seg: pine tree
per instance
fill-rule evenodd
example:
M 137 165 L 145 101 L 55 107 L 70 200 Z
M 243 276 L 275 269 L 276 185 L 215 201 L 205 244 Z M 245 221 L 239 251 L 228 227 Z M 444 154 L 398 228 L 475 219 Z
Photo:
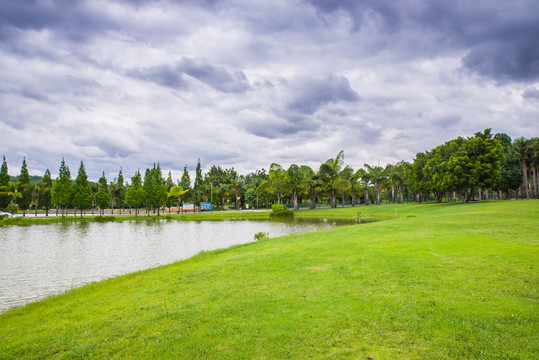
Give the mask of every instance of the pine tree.
M 189 171 L 187 169 L 187 165 L 185 165 L 179 186 L 180 186 L 185 190 L 191 189 L 191 183 Z M 189 192 L 186 196 L 187 199 L 191 198 L 190 194 Z
M 81 161 L 77 177 L 73 186 L 73 199 L 72 203 L 75 208 L 75 213 L 77 208 L 81 210 L 81 219 L 83 216 L 83 210 L 90 208 L 92 204 L 92 200 L 93 196 L 91 188 L 88 182 L 88 179 L 83 162 Z
M 162 172 L 159 163 L 152 169 L 153 186 L 154 194 L 153 203 L 154 209 L 157 208 L 158 215 L 160 215 L 160 208 L 166 204 L 167 198 L 167 187 L 164 180 L 162 176 Z
M 103 171 L 102 177 L 98 180 L 99 188 L 99 190 L 96 196 L 96 203 L 100 210 L 100 214 L 104 216 L 104 209 L 108 206 L 110 199 L 108 192 L 107 180 Z
M 170 190 L 174 185 L 171 172 L 169 169 L 167 180 L 165 182 L 167 188 L 167 192 L 170 191 Z M 166 202 L 166 206 L 169 208 L 169 212 L 170 214 L 170 209 L 172 206 L 174 201 L 175 200 L 170 197 L 168 197 Z
M 140 170 L 139 169 L 131 179 L 131 185 L 127 188 L 125 197 L 127 202 L 129 206 L 135 208 L 135 216 L 137 216 L 139 207 L 142 203 L 144 199 L 144 191 L 142 185 Z
M 52 186 L 53 186 L 51 175 L 49 169 L 46 169 L 46 170 L 42 179 L 43 183 L 43 187 L 41 189 L 40 202 L 42 206 L 45 210 L 46 212 L 46 216 L 48 216 L 48 212 L 52 204 L 51 197 Z
M 70 204 L 72 195 L 72 188 L 71 177 L 69 169 L 66 165 L 63 157 L 60 165 L 59 174 L 56 180 L 53 185 L 52 190 L 52 202 L 58 207 L 62 208 L 62 216 L 64 216 L 64 212 Z
M 203 178 L 200 161 L 199 157 L 197 164 L 195 174 L 195 179 L 193 187 L 193 194 L 195 202 L 199 205 L 202 191 L 203 191 Z
M 149 216 L 149 212 L 152 207 L 154 196 L 153 192 L 154 192 L 153 180 L 151 171 L 148 167 L 145 172 L 143 187 L 144 195 L 144 203 L 147 211 L 147 215 Z M 154 166 L 155 168 L 155 163 Z
M 115 197 L 116 206 L 119 208 L 124 208 L 125 194 L 126 190 L 125 188 L 124 179 L 122 171 L 122 167 L 119 172 L 116 184 Z
M 23 162 L 21 168 L 20 175 L 19 175 L 16 187 L 17 191 L 22 195 L 15 200 L 21 210 L 23 211 L 23 216 L 25 216 L 26 211 L 29 207 L 32 201 L 32 195 L 30 187 L 30 182 L 29 173 L 27 167 L 27 163 L 24 157 Z
M 4 157 L 3 155 L 3 161 L 0 170 L 0 209 L 5 209 L 8 205 L 10 201 L 8 196 L 6 195 L 9 184 L 10 177 L 8 173 L 8 168 L 5 155 Z

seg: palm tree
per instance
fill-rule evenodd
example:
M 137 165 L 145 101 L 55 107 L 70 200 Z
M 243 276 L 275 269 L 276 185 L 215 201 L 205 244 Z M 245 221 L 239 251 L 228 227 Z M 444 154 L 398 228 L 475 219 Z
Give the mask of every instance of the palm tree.
M 322 190 L 323 183 L 318 174 L 316 174 L 309 166 L 303 165 L 300 167 L 300 171 L 302 174 L 302 180 L 299 190 L 309 196 L 310 202 L 310 209 L 315 209 L 316 205 L 316 198 Z
M 289 185 L 287 179 L 287 172 L 283 169 L 281 165 L 273 163 L 270 167 L 268 174 L 268 180 L 264 181 L 257 189 L 256 191 L 260 193 L 265 192 L 272 194 L 276 194 L 277 198 L 277 203 L 281 204 L 282 195 L 288 191 Z
M 344 160 L 344 152 L 345 151 L 341 150 L 335 159 L 329 159 L 324 163 L 320 167 L 319 173 L 329 181 L 331 186 L 332 208 L 336 208 L 336 200 L 335 183 L 340 180 L 340 173 Z
M 37 184 L 31 184 L 31 191 L 32 197 L 31 195 L 32 205 L 34 205 L 35 211 L 35 215 L 37 218 L 37 210 L 39 202 L 39 198 L 41 193 L 41 186 Z
M 526 194 L 526 198 L 530 198 L 529 187 L 528 177 L 527 173 L 528 156 L 528 141 L 524 137 L 520 137 L 515 141 L 515 145 L 520 154 L 522 164 L 522 168 L 524 181 L 524 185 Z
M 304 180 L 304 174 L 299 166 L 295 164 L 292 164 L 287 171 L 287 180 L 290 187 L 292 191 L 293 200 L 294 204 L 294 211 L 297 211 L 299 209 L 298 198 L 298 192 Z
M 374 184 L 377 197 L 377 205 L 380 205 L 381 201 L 380 196 L 380 186 L 387 178 L 387 176 L 386 169 L 382 168 L 383 167 L 377 166 L 373 167 L 368 164 L 364 164 L 368 171 L 368 177 L 370 181 Z
M 344 207 L 345 198 L 345 194 L 347 191 L 352 189 L 352 181 L 351 181 L 354 175 L 353 169 L 351 167 L 347 166 L 339 173 L 340 180 L 337 181 L 335 185 L 336 190 L 342 193 L 342 206 Z
M 6 198 L 7 196 L 10 201 L 10 205 L 11 213 L 14 213 L 14 199 L 17 198 L 22 198 L 22 194 L 16 190 L 16 184 L 12 182 L 9 182 L 7 186 L 0 186 L 0 196 L 5 196 Z
M 361 168 L 356 171 L 354 177 L 361 180 L 365 186 L 365 206 L 369 206 L 369 198 L 368 187 L 370 180 L 370 175 L 365 169 Z
M 181 203 L 181 197 L 189 191 L 189 189 L 184 190 L 182 186 L 172 186 L 167 194 L 167 197 L 172 197 L 176 198 L 177 206 L 177 213 L 179 213 L 179 211 Z

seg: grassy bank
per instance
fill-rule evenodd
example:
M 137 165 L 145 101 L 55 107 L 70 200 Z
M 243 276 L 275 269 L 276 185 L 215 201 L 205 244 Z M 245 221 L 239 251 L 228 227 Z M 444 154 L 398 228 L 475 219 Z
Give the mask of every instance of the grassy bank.
M 268 240 L 203 254 L 174 264 L 92 284 L 0 315 L 0 358 L 177 358 L 284 359 L 288 358 L 415 359 L 539 359 L 539 275 L 539 200 L 525 201 L 484 202 L 468 204 L 390 205 L 301 212 L 296 216 L 353 216 L 392 217 L 396 219 Z

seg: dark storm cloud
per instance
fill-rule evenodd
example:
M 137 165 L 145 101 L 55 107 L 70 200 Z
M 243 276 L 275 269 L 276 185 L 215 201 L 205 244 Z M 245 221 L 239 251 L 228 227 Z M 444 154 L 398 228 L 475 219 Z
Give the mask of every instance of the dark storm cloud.
M 162 86 L 180 90 L 189 88 L 185 76 L 191 77 L 223 93 L 243 93 L 250 89 L 250 86 L 246 75 L 241 71 L 228 72 L 224 67 L 212 65 L 202 60 L 192 59 L 183 57 L 181 61 L 177 63 L 173 66 L 165 65 L 135 69 L 130 69 L 125 73 L 129 76 L 141 80 L 152 82 Z
M 392 34 L 397 30 L 410 33 L 410 37 L 403 40 L 415 46 L 403 47 L 403 55 L 426 56 L 430 57 L 454 51 L 467 51 L 462 63 L 464 68 L 481 75 L 501 82 L 508 81 L 533 81 L 539 79 L 539 12 L 539 2 L 532 0 L 525 0 L 514 3 L 488 1 L 466 2 L 441 1 L 413 2 L 402 2 L 371 0 L 360 1 L 354 0 L 339 1 L 325 0 L 311 0 L 310 2 L 322 16 L 330 14 L 347 14 L 355 24 L 354 31 L 360 31 L 368 19 L 379 31 L 378 35 L 381 39 L 386 38 L 385 46 L 390 46 Z M 393 55 L 399 57 L 398 52 Z
M 226 93 L 245 93 L 250 87 L 246 75 L 241 71 L 234 71 L 232 74 L 223 67 L 218 66 L 214 66 L 202 60 L 192 59 L 185 57 L 177 64 L 176 69 L 206 84 L 219 91 Z
M 286 106 L 288 110 L 302 114 L 311 115 L 325 105 L 331 103 L 335 103 L 340 101 L 347 102 L 356 102 L 361 99 L 357 92 L 351 87 L 347 78 L 343 76 L 337 76 L 331 75 L 321 79 L 312 78 L 298 79 L 292 84 L 290 93 L 293 99 Z
M 183 73 L 176 68 L 166 65 L 159 66 L 149 67 L 128 70 L 126 74 L 130 77 L 141 80 L 155 83 L 158 85 L 169 88 L 179 90 L 187 89 L 188 85 L 183 76 Z
M 51 29 L 56 31 L 71 41 L 80 42 L 85 42 L 93 35 L 107 29 L 117 28 L 117 24 L 105 15 L 94 10 L 87 6 L 88 2 L 73 0 L 54 0 L 50 1 L 32 0 L 27 1 L 6 1 L 2 2 L 2 10 L 0 13 L 0 37 L 10 42 L 16 39 L 21 35 L 20 31 Z

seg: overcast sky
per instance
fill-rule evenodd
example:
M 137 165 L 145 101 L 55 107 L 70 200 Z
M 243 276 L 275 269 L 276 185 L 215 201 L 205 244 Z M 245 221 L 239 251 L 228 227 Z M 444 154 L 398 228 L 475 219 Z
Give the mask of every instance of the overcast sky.
M 30 174 L 41 175 L 47 167 L 56 175 L 63 156 L 75 178 L 81 159 L 91 179 L 97 179 L 103 170 L 111 181 L 122 167 L 126 178 L 158 161 L 166 174 L 170 168 L 177 180 L 185 164 L 193 172 L 199 157 L 205 171 L 212 165 L 234 168 L 243 174 L 278 163 L 286 168 L 292 163 L 309 165 L 315 168 L 344 149 L 345 163 L 357 169 L 365 163 L 382 165 L 402 160 L 411 161 L 416 154 L 459 136 L 467 137 L 488 127 L 516 138 L 539 136 L 539 0 L 423 0 L 283 0 L 279 1 L 225 0 L 148 1 L 0 0 L 0 155 L 6 155 L 11 176 L 19 173 L 23 157 L 27 158 Z

